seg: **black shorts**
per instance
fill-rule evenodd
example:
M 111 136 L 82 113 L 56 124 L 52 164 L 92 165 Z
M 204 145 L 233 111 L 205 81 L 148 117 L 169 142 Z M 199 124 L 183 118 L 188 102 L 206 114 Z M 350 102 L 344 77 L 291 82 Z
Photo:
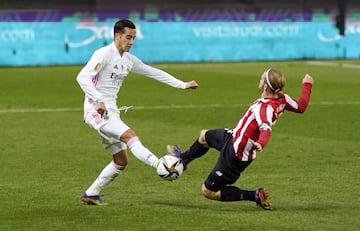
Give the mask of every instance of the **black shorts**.
M 205 138 L 209 146 L 221 152 L 215 166 L 211 172 L 208 176 L 205 182 L 206 188 L 213 191 L 219 191 L 227 185 L 235 183 L 239 179 L 240 175 L 251 162 L 252 161 L 240 161 L 237 157 L 233 147 L 232 136 L 231 130 L 223 129 L 216 129 L 212 130 L 208 130 L 205 135 Z

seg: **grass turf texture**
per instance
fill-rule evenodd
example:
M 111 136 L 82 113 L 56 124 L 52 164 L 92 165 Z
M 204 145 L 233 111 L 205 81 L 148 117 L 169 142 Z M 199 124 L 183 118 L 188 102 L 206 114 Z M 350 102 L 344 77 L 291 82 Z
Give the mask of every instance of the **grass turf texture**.
M 2 198 L 0 213 L 0 230 L 238 230 L 355 230 L 359 228 L 360 204 L 359 167 L 360 163 L 359 118 L 360 61 L 330 61 L 331 65 L 312 65 L 308 62 L 189 64 L 155 65 L 185 80 L 196 79 L 201 86 L 195 91 L 184 91 L 171 88 L 147 78 L 131 75 L 126 79 L 119 95 L 119 105 L 134 105 L 133 109 L 122 115 L 123 120 L 135 130 L 147 147 L 159 156 L 165 155 L 165 144 L 173 143 L 185 149 L 192 143 L 202 128 L 233 127 L 252 101 L 258 97 L 257 89 L 260 73 L 270 66 L 282 70 L 287 78 L 286 92 L 296 98 L 300 95 L 301 80 L 305 73 L 310 73 L 315 81 L 312 98 L 307 112 L 302 115 L 285 113 L 274 128 L 272 138 L 268 146 L 235 184 L 243 189 L 255 189 L 261 186 L 268 187 L 274 208 L 271 212 L 258 209 L 252 202 L 224 203 L 205 199 L 200 193 L 200 187 L 217 159 L 217 152 L 211 151 L 204 157 L 192 163 L 182 177 L 173 182 L 164 181 L 157 176 L 155 171 L 138 161 L 130 154 L 130 161 L 126 171 L 104 190 L 104 200 L 110 204 L 105 207 L 87 206 L 80 204 L 80 196 L 102 169 L 110 160 L 110 156 L 101 146 L 97 134 L 82 123 L 82 110 L 83 94 L 74 79 L 81 67 L 5 68 L 0 68 L 0 122 L 1 153 L 0 184 Z

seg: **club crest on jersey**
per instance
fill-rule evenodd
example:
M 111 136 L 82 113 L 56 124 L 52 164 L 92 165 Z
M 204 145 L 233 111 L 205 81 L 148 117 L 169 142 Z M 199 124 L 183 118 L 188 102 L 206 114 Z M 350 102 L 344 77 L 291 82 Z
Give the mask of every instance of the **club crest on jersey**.
M 94 71 L 98 71 L 100 69 L 100 65 L 102 64 L 98 63 L 97 63 L 94 68 Z

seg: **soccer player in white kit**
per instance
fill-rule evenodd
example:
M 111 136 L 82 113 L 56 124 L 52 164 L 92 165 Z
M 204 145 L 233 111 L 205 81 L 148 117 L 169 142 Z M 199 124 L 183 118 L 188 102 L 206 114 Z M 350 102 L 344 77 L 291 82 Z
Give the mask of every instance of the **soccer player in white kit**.
M 112 161 L 106 166 L 88 189 L 82 194 L 81 201 L 83 204 L 94 205 L 105 205 L 100 195 L 101 190 L 116 178 L 125 168 L 128 163 L 127 147 L 133 153 L 135 157 L 147 165 L 156 168 L 158 161 L 158 157 L 145 147 L 144 147 L 136 133 L 121 120 L 119 110 L 116 103 L 118 93 L 126 76 L 131 72 L 151 78 L 175 88 L 184 89 L 195 89 L 199 86 L 195 80 L 184 82 L 161 70 L 150 66 L 144 63 L 134 55 L 128 53 L 134 43 L 136 36 L 136 28 L 133 22 L 127 19 L 123 19 L 116 22 L 114 26 L 114 41 L 110 44 L 95 51 L 90 59 L 79 73 L 76 80 L 85 94 L 84 107 L 84 122 L 99 133 L 104 147 L 112 154 Z

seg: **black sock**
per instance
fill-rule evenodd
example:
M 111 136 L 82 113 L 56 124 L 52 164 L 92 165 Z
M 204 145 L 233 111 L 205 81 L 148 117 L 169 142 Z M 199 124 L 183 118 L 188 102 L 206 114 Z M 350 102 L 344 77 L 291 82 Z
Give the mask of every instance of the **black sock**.
M 182 159 L 186 165 L 193 160 L 202 156 L 210 149 L 201 145 L 203 144 L 200 144 L 198 140 L 196 140 L 189 149 L 182 153 Z
M 255 201 L 255 191 L 242 190 L 239 188 L 232 186 L 225 186 L 221 191 L 221 201 L 237 201 L 244 200 Z

